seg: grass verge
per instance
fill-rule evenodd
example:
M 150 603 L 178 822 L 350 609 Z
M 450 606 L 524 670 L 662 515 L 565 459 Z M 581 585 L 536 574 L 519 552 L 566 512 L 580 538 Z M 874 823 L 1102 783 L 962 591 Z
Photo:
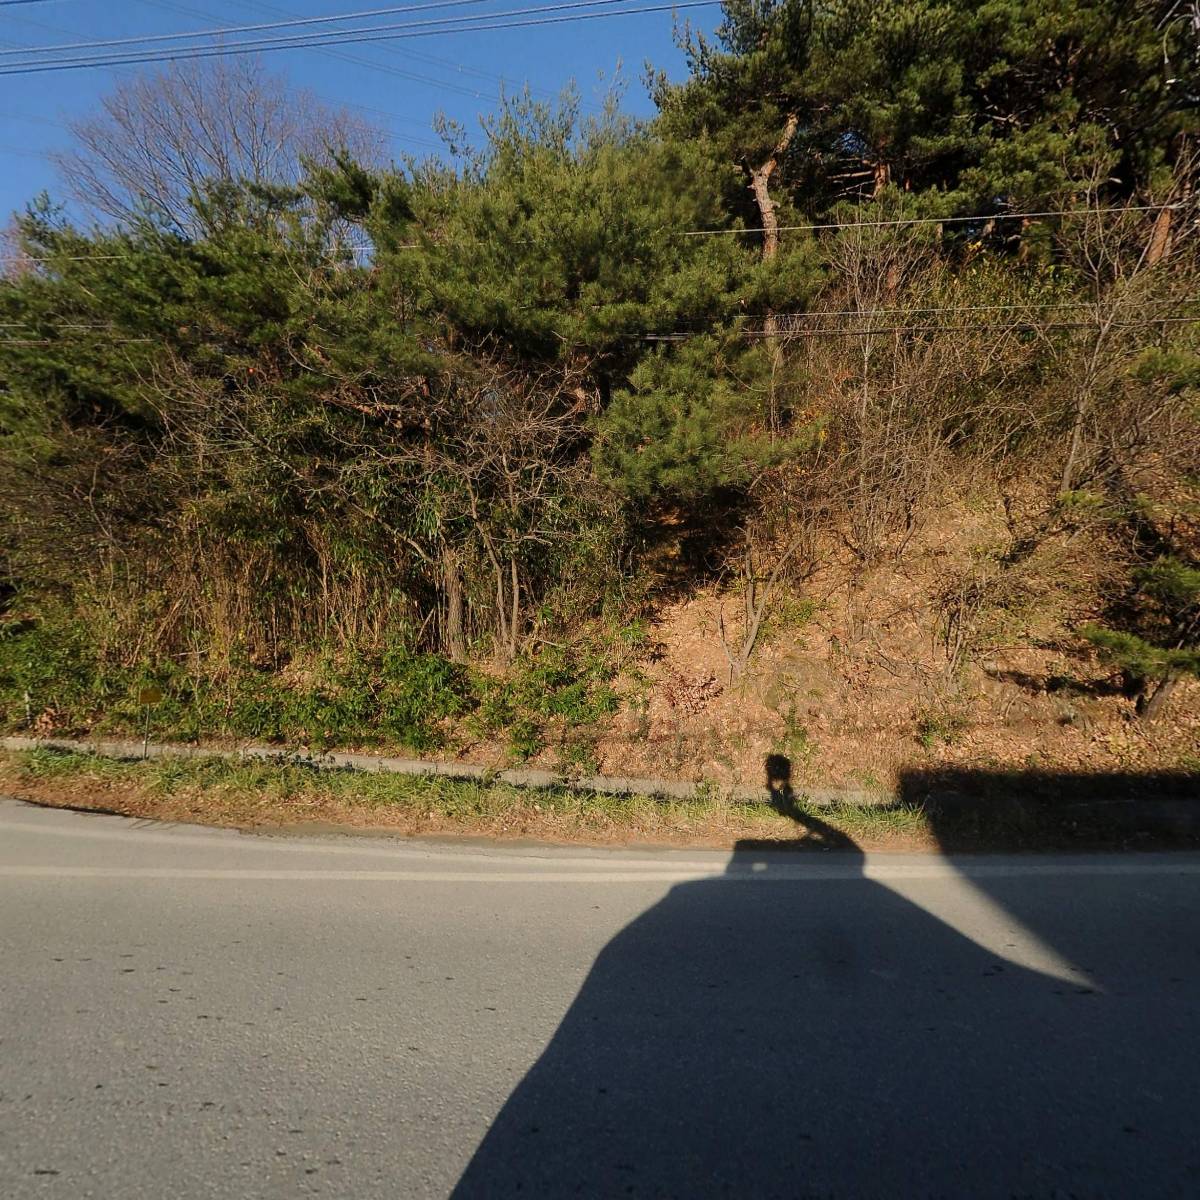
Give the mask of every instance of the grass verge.
M 973 797 L 963 795 L 971 773 L 943 781 L 940 801 L 922 785 L 913 791 L 926 797 L 883 806 L 810 806 L 798 795 L 786 814 L 765 803 L 738 802 L 714 793 L 685 800 L 610 795 L 574 790 L 532 790 L 496 783 L 318 768 L 300 763 L 174 758 L 129 761 L 48 749 L 0 752 L 0 793 L 40 803 L 154 819 L 258 829 L 336 828 L 411 836 L 467 836 L 602 845 L 638 843 L 722 847 L 972 851 L 1197 847 L 1200 843 L 1200 780 L 1192 776 L 1041 777 L 984 773 Z M 1126 800 L 1113 802 L 1114 786 Z
M 452 835 L 598 844 L 641 842 L 677 845 L 730 846 L 741 840 L 788 843 L 804 840 L 805 830 L 796 818 L 782 815 L 768 805 L 736 802 L 717 796 L 675 800 L 563 790 L 535 790 L 452 779 L 318 769 L 298 764 L 200 759 L 113 760 L 91 755 L 42 749 L 0 753 L 0 793 L 42 803 L 155 819 L 252 828 L 310 825 L 385 830 L 400 835 Z M 928 845 L 925 818 L 918 808 L 878 810 L 851 806 L 810 809 L 798 804 L 797 819 L 810 813 L 816 822 L 865 847 L 916 848 Z

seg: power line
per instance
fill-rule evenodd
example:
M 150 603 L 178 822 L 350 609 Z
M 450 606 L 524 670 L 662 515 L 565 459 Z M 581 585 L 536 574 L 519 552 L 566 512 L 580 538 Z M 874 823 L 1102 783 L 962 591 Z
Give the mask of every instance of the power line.
M 1052 217 L 1090 215 L 1124 212 L 1142 212 L 1180 209 L 1183 205 L 1176 203 L 1169 204 L 1116 206 L 1100 208 L 980 214 L 971 216 L 898 218 L 867 221 L 814 223 L 782 226 L 769 230 L 764 227 L 740 227 L 719 229 L 676 231 L 676 236 L 711 236 L 774 232 L 817 231 L 860 228 L 900 227 L 930 224 L 935 225 L 1021 219 L 1042 219 Z
M 405 70 L 387 63 L 379 63 L 367 58 L 342 52 L 334 48 L 316 48 L 326 56 L 377 70 L 395 77 L 431 85 L 447 91 L 477 99 L 489 98 L 482 92 L 464 85 L 445 81 L 436 77 Z M 341 100 L 335 101 L 325 96 L 328 103 L 347 107 L 358 108 L 388 116 L 404 124 L 410 124 L 429 129 L 429 123 L 376 108 Z M 163 0 L 141 0 L 154 7 L 212 20 L 211 13 Z M 409 141 L 440 149 L 440 145 L 427 140 L 423 141 L 410 137 Z M 279 12 L 267 6 L 254 5 L 254 7 Z M 413 58 L 428 57 L 409 53 L 406 57 Z
M 1096 302 L 1087 299 L 1046 303 L 1020 303 L 985 305 L 954 305 L 931 307 L 909 307 L 905 306 L 831 310 L 810 310 L 803 312 L 781 312 L 772 314 L 733 314 L 728 320 L 750 318 L 763 319 L 769 315 L 776 321 L 793 322 L 821 319 L 858 317 L 871 318 L 889 314 L 930 315 L 944 314 L 1055 311 L 1092 308 Z M 1171 307 L 1187 304 L 1200 304 L 1200 296 L 1156 302 Z M 710 328 L 715 324 L 705 318 L 697 318 L 680 324 Z
M 400 78 L 426 83 L 465 95 L 480 98 L 482 94 L 436 78 L 402 70 L 388 64 L 377 63 L 370 59 L 344 53 L 331 49 L 320 51 L 328 57 L 371 67 Z M 379 108 L 319 94 L 314 92 L 316 98 L 334 107 L 354 108 L 380 116 L 403 125 L 409 125 L 430 132 L 429 120 L 421 120 Z M 166 11 L 171 11 L 211 21 L 216 19 L 210 12 L 164 0 L 140 0 L 144 4 Z M 414 145 L 435 150 L 444 149 L 443 145 L 430 139 L 388 128 L 388 133 L 405 148 Z M 261 3 L 250 3 L 247 7 L 287 16 L 293 15 Z M 405 57 L 420 59 L 429 57 L 410 52 Z
M 784 321 L 819 318 L 854 316 L 875 317 L 890 313 L 965 313 L 1007 311 L 1037 311 L 1087 308 L 1092 306 L 1093 301 L 1080 300 L 1059 302 L 1053 304 L 965 305 L 911 309 L 882 307 L 869 309 L 847 310 L 812 310 L 801 313 L 773 313 L 774 319 Z M 1200 304 L 1200 295 L 1156 302 L 1173 308 L 1188 304 Z M 54 328 L 113 328 L 111 322 L 103 323 L 61 323 Z M 35 327 L 27 322 L 0 323 L 0 329 Z M 344 250 L 365 252 L 375 248 L 368 246 L 348 246 Z M 716 327 L 714 322 L 705 320 L 704 325 Z M 1013 322 L 1015 326 L 1032 322 Z M 918 328 L 921 326 L 905 326 L 909 328 Z M 1158 323 L 1156 318 L 1149 323 Z M 969 328 L 979 328 L 977 324 Z
M 0 262 L 25 263 L 50 263 L 62 261 L 104 261 L 121 260 L 134 257 L 134 253 L 123 253 L 121 254 L 91 255 L 39 256 L 16 255 L 0 257 Z
M 910 308 L 902 307 L 880 307 L 867 309 L 815 310 L 799 313 L 785 313 L 773 314 L 778 319 L 787 320 L 838 317 L 871 316 L 889 313 L 932 314 L 966 312 L 1039 311 L 1090 307 L 1094 302 L 1085 300 L 1029 304 L 1018 303 L 989 305 L 958 305 Z M 1161 302 L 1175 305 L 1189 303 L 1200 303 L 1200 297 L 1190 297 Z
M 435 150 L 443 150 L 443 145 L 429 138 L 425 138 L 376 123 L 363 122 L 362 128 L 374 131 L 386 132 L 403 147 L 413 145 Z M 60 121 L 34 114 L 8 111 L 0 111 L 0 118 L 41 124 L 69 131 L 71 127 Z M 386 111 L 344 101 L 327 101 L 348 108 L 359 109 L 399 121 L 407 119 Z M 49 154 L 60 153 L 59 149 L 41 151 L 8 147 L 0 147 L 12 153 L 35 157 L 44 157 Z M 423 122 L 410 121 L 414 126 L 423 127 Z
M 71 70 L 293 49 L 318 48 L 327 45 L 393 40 L 453 33 L 507 29 L 710 6 L 720 0 L 687 0 L 683 2 L 555 16 L 543 15 L 617 3 L 621 0 L 574 0 L 574 2 L 506 10 L 492 14 L 437 18 L 424 21 L 395 23 L 327 33 L 305 34 L 292 37 L 235 42 L 226 46 L 192 47 L 72 59 L 68 58 L 43 59 L 4 65 L 0 75 L 17 75 L 59 70 Z M 523 20 L 492 19 L 527 15 L 531 18 Z
M 146 44 L 225 36 L 229 35 L 334 23 L 415 12 L 482 4 L 490 0 L 431 0 L 431 2 L 356 11 L 343 14 L 303 18 L 297 17 L 277 21 L 166 34 L 139 35 L 121 38 L 23 47 L 19 49 L 0 51 L 0 55 L 44 53 Z
M 1182 210 L 1187 205 L 1176 203 L 1141 205 L 1124 205 L 1092 208 L 1049 210 L 1033 212 L 988 213 L 944 218 L 904 218 L 863 221 L 828 222 L 778 227 L 777 232 L 792 231 L 822 231 L 864 228 L 902 227 L 917 224 L 982 223 L 995 220 L 1042 219 L 1057 217 L 1073 217 Z M 731 235 L 767 232 L 760 227 L 699 230 L 661 230 L 663 234 L 688 237 Z
M 1014 212 L 1003 215 L 1005 219 L 1030 219 L 1057 216 L 1067 217 L 1170 210 L 1177 210 L 1185 206 L 1178 204 L 1138 205 L 1069 210 L 1053 210 L 1041 212 Z M 102 261 L 133 257 L 133 252 L 119 254 L 50 255 L 40 258 L 23 256 L 7 259 L 0 257 L 0 261 L 64 262 L 69 261 Z M 896 221 L 856 222 L 837 222 L 789 227 L 795 229 L 832 229 L 857 228 L 864 225 L 881 226 L 910 223 L 908 218 Z M 961 222 L 977 222 L 995 218 L 997 214 L 979 214 L 945 219 Z M 730 232 L 754 232 L 751 230 L 694 230 L 678 231 L 681 235 L 720 234 Z M 424 246 L 419 242 L 410 242 L 392 249 L 418 249 Z M 490 239 L 480 237 L 458 240 L 480 245 Z M 366 246 L 349 246 L 340 248 L 360 251 L 371 249 Z M 524 239 L 525 244 L 540 244 L 533 239 Z
M 44 256 L 20 255 L 0 256 L 0 263 L 34 263 L 41 264 L 63 262 L 116 261 L 136 257 L 135 251 L 114 254 L 50 255 Z M 335 256 L 341 253 L 361 254 L 376 250 L 376 246 L 364 244 L 353 245 L 332 246 L 324 253 L 328 256 Z M 420 248 L 418 243 L 404 243 L 391 248 L 399 250 Z
M 16 15 L 5 15 L 5 21 L 14 23 L 67 36 L 71 36 L 75 33 L 74 29 L 65 28 L 60 25 Z M 25 48 L 18 43 L 6 40 L 3 45 L 11 48 L 15 53 L 21 51 Z
M 965 325 L 921 325 L 905 324 L 863 329 L 854 327 L 773 333 L 765 331 L 742 331 L 737 335 L 754 340 L 804 338 L 832 336 L 871 336 L 892 333 L 908 333 L 923 332 L 936 333 L 993 331 L 1010 332 L 1036 332 L 1054 329 L 1096 329 L 1105 323 L 1097 321 L 1024 322 Z M 1200 315 L 1174 317 L 1160 317 L 1107 323 L 1107 328 L 1123 329 L 1161 327 L 1168 325 L 1200 324 Z M 616 340 L 672 343 L 686 341 L 699 335 L 687 333 L 616 335 Z M 7 345 L 35 345 L 46 346 L 62 344 L 67 338 L 22 338 L 0 337 L 0 347 Z M 109 344 L 143 343 L 158 340 L 146 337 L 111 338 Z M 102 334 L 106 330 L 91 330 L 87 335 Z
M 7 346 L 47 346 L 60 345 L 64 339 L 53 338 L 0 338 L 0 347 Z M 146 343 L 156 340 L 148 337 L 138 337 L 136 338 L 123 338 L 111 339 L 110 344 Z
M 978 332 L 982 331 L 1033 332 L 1050 329 L 1074 329 L 1095 328 L 1105 324 L 1107 328 L 1136 328 L 1195 323 L 1200 323 L 1200 314 L 1189 316 L 1148 318 L 1139 320 L 1103 322 L 1099 320 L 1081 321 L 1018 322 L 960 325 L 928 324 L 902 324 L 869 328 L 853 327 L 784 331 L 750 330 L 734 331 L 734 335 L 752 339 L 771 339 L 810 338 L 826 336 L 870 336 L 891 333 L 934 332 Z M 690 331 L 662 334 L 637 334 L 625 335 L 628 339 L 655 342 L 682 342 L 701 335 Z
M 340 54 L 334 50 L 326 50 L 325 54 L 362 65 L 369 65 L 394 76 L 428 84 L 475 98 L 487 98 L 484 93 L 441 80 L 435 77 L 404 71 L 389 64 L 377 63 L 357 56 Z M 332 106 L 361 110 L 403 125 L 410 125 L 429 133 L 429 123 L 380 108 L 312 93 L 315 98 Z M 433 150 L 443 150 L 443 144 L 430 138 L 380 126 L 381 130 L 388 133 L 404 149 L 412 145 Z M 8 111 L 0 113 L 0 117 L 49 125 L 70 131 L 71 125 L 40 115 Z M 160 3 L 156 0 L 143 0 L 143 2 L 162 8 L 211 19 L 211 15 L 171 3 Z M 9 148 L 9 152 L 42 157 L 42 152 Z M 379 127 L 379 122 L 371 122 L 371 128 Z M 409 57 L 426 58 L 429 56 L 409 55 Z M 429 59 L 435 63 L 443 60 Z
M 21 120 L 57 127 L 63 129 L 68 128 L 62 122 L 40 115 L 8 111 L 0 111 L 0 116 L 6 119 Z
M 0 144 L 0 148 L 4 153 L 17 155 L 24 157 L 35 157 L 41 159 L 45 157 L 44 152 L 4 144 Z
M 1200 323 L 1200 314 L 1176 316 L 1164 315 L 1106 322 L 1102 320 L 1014 321 L 948 325 L 941 323 L 904 323 L 865 328 L 850 326 L 819 329 L 790 329 L 786 330 L 748 329 L 730 331 L 731 335 L 749 338 L 779 338 L 857 335 L 861 336 L 903 332 L 974 332 L 998 330 L 1008 332 L 1033 332 L 1049 329 L 1082 329 L 1105 325 L 1109 328 L 1135 328 Z M 625 340 L 675 342 L 689 340 L 707 333 L 690 330 L 658 334 L 634 333 L 617 336 Z M 94 333 L 119 329 L 112 322 L 66 322 L 49 326 L 53 328 Z M 992 311 L 996 306 L 949 306 L 943 309 L 909 310 L 916 312 L 955 312 Z M 842 315 L 850 310 L 775 315 L 778 319 Z M 0 322 L 0 329 L 39 329 L 37 322 Z M 1200 297 L 1185 297 L 1176 300 L 1159 302 L 1168 307 L 1200 303 Z M 882 308 L 859 311 L 855 314 L 869 317 L 902 310 Z M 1088 307 L 1089 301 L 1040 306 L 1051 308 Z M 0 337 L 0 344 L 24 344 L 16 339 Z M 144 341 L 153 339 L 133 338 L 124 340 Z
M 1020 322 L 961 325 L 901 325 L 863 329 L 852 327 L 845 328 L 786 331 L 782 334 L 774 334 L 768 331 L 747 331 L 746 336 L 757 337 L 809 337 L 827 335 L 855 335 L 862 336 L 896 332 L 972 332 L 984 330 L 1019 331 L 1035 332 L 1044 329 L 1077 329 L 1097 327 L 1104 324 L 1108 328 L 1137 328 L 1179 324 L 1200 323 L 1200 314 L 1190 316 L 1158 317 L 1135 320 L 1103 322 L 1099 320 L 1078 321 Z
M 435 77 L 420 75 L 399 68 L 392 64 L 332 49 L 318 51 L 328 57 L 363 66 L 402 78 L 426 83 L 478 99 L 494 99 L 490 95 L 470 89 L 466 86 L 447 82 Z M 446 68 L 459 75 L 471 76 L 502 85 L 505 81 L 502 76 L 456 62 L 406 48 L 402 53 L 398 47 L 384 44 L 378 48 L 390 55 Z M 174 3 L 169 0 L 140 0 L 145 4 L 215 21 L 211 13 Z M 244 7 L 290 19 L 296 15 L 272 5 L 252 1 Z M 558 94 L 547 89 L 530 87 L 530 90 L 551 97 Z M 580 101 L 585 106 L 598 112 L 598 105 Z M 368 107 L 346 103 L 353 107 Z

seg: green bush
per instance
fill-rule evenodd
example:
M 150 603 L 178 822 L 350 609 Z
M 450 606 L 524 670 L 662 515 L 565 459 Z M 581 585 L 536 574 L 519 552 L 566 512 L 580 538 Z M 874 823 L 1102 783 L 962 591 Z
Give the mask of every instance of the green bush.
M 310 681 L 297 686 L 240 662 L 220 680 L 195 674 L 170 661 L 147 662 L 134 667 L 103 662 L 82 625 L 63 620 L 0 626 L 0 722 L 5 728 L 63 732 L 91 730 L 130 732 L 140 730 L 145 713 L 138 700 L 141 689 L 153 683 L 164 695 L 150 713 L 153 735 L 192 741 L 207 737 L 231 737 L 281 743 L 300 741 L 318 748 L 393 741 L 418 751 L 434 749 L 444 744 L 443 721 L 467 713 L 478 704 L 478 696 L 466 669 L 438 656 L 394 649 L 337 663 L 328 653 L 319 657 Z
M 550 646 L 537 655 L 519 660 L 508 679 L 479 679 L 480 702 L 474 718 L 480 731 L 489 735 L 506 734 L 511 755 L 521 761 L 532 757 L 553 740 L 571 762 L 583 757 L 565 748 L 578 741 L 577 731 L 593 726 L 616 711 L 619 701 L 610 684 L 612 672 L 601 657 L 566 647 Z
M 463 715 L 477 705 L 478 699 L 468 673 L 462 666 L 435 654 L 410 654 L 396 649 L 385 654 L 382 659 L 378 703 L 379 728 L 390 736 L 416 750 L 433 749 L 445 743 L 440 725 L 447 719 Z
M 944 703 L 931 703 L 922 708 L 916 715 L 916 738 L 925 750 L 931 750 L 939 744 L 953 744 L 965 730 L 969 723 L 968 714 L 962 707 L 950 702 Z
M 41 621 L 0 626 L 0 718 L 7 727 L 33 727 L 44 713 L 57 724 L 79 725 L 133 685 L 132 672 L 116 670 L 105 671 L 91 648 L 85 631 L 79 624 L 65 621 Z

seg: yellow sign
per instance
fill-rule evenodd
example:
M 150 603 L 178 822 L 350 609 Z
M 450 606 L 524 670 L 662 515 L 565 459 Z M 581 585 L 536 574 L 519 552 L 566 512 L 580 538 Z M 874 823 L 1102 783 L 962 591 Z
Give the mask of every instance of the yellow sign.
M 155 705 L 162 701 L 163 695 L 161 688 L 156 685 L 150 685 L 143 688 L 139 691 L 139 704 L 146 706 Z

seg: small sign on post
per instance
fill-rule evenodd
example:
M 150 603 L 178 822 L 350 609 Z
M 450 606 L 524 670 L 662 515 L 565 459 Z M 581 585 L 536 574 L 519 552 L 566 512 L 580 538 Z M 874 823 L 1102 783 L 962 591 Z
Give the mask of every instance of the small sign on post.
M 148 744 L 150 724 L 150 711 L 153 706 L 161 702 L 163 698 L 163 693 L 159 685 L 151 684 L 141 688 L 138 695 L 139 704 L 143 707 L 144 726 L 143 749 L 143 759 L 148 758 Z

